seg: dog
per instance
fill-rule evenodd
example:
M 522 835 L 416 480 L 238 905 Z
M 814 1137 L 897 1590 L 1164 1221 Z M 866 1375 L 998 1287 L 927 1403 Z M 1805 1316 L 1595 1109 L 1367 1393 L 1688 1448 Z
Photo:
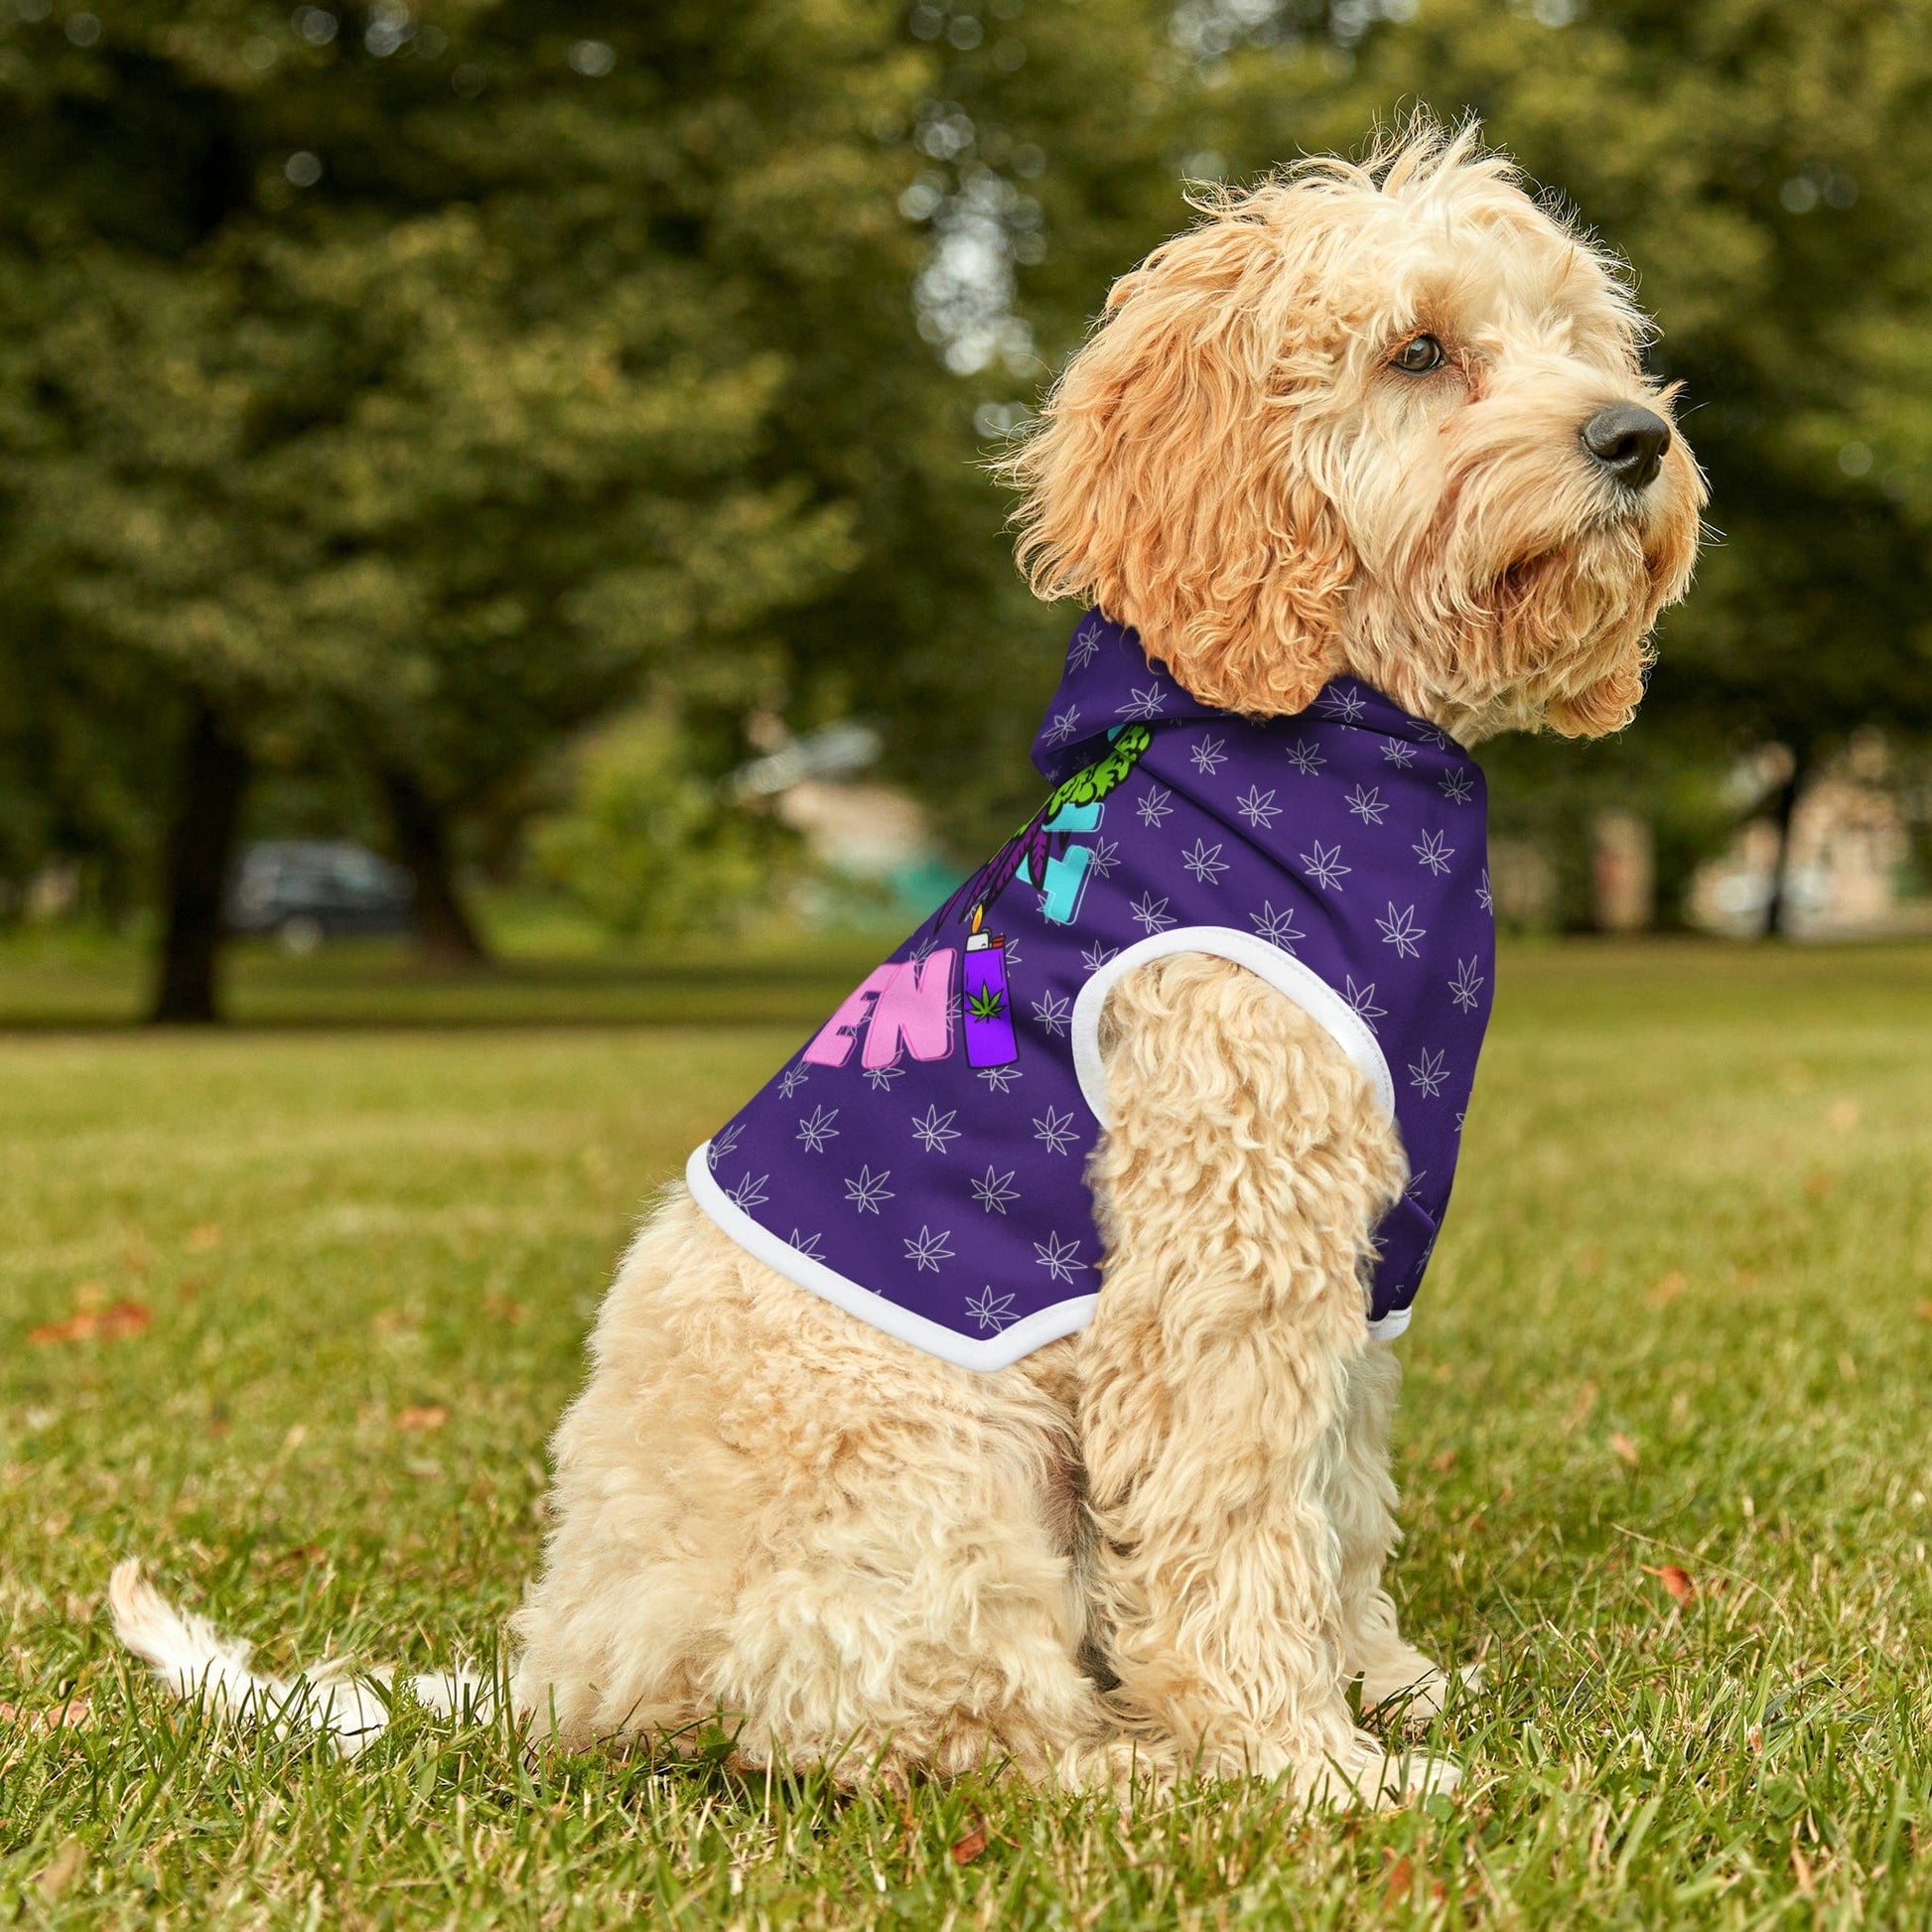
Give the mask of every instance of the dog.
M 1129 696 L 1096 736 L 1052 713 L 1040 742 L 1054 793 L 1014 844 L 848 1002 L 752 1110 L 703 1149 L 636 1235 L 596 1324 L 589 1382 L 558 1428 L 545 1562 L 518 1614 L 511 1700 L 531 1734 L 567 1746 L 731 1725 L 742 1763 L 811 1765 L 892 1787 L 996 1762 L 1036 1783 L 1114 1792 L 1200 1775 L 1280 1777 L 1305 1802 L 1388 1802 L 1454 1784 L 1452 1762 L 1392 1754 L 1349 1707 L 1439 1711 L 1450 1678 L 1402 1636 L 1383 1573 L 1398 1535 L 1387 1439 L 1400 1376 L 1392 1348 L 1441 1216 L 1404 1115 L 1474 1070 L 1384 1051 L 1407 934 L 1487 906 L 1486 877 L 1449 870 L 1480 853 L 1465 748 L 1505 729 L 1595 736 L 1623 728 L 1641 699 L 1655 619 L 1690 583 L 1705 483 L 1640 356 L 1648 329 L 1619 268 L 1477 138 L 1420 121 L 1381 140 L 1363 163 L 1317 158 L 1199 204 L 1201 218 L 1122 279 L 1004 471 L 1019 492 L 1019 557 L 1037 596 L 1086 602 L 1067 676 L 1103 662 Z M 1218 806 L 1182 759 L 1296 758 L 1378 756 L 1424 835 L 1393 940 L 1343 905 L 1353 879 L 1287 779 Z M 1093 944 L 1071 1047 L 1068 1010 L 1041 971 L 1089 929 L 1132 934 L 1102 874 L 1160 794 L 1201 815 L 1185 890 L 1205 903 L 1248 863 L 1273 922 L 1246 944 L 1145 907 L 1148 946 Z M 176 1617 L 127 1564 L 112 1592 L 121 1634 L 183 1691 L 215 1665 L 231 1706 L 260 1684 L 207 1627 Z M 983 1111 L 1028 1078 L 1082 1099 L 1034 1119 L 1039 1145 L 958 1188 Z M 914 1136 L 893 1169 L 855 1160 L 901 1074 Z M 742 1154 L 788 1107 L 800 1128 L 756 1175 Z M 1457 938 L 1455 1004 L 1467 1019 L 1488 959 Z M 1382 992 L 1340 969 L 1350 946 L 1387 942 Z M 1018 1218 L 1033 1187 L 1051 1191 L 1051 1245 Z M 802 1201 L 835 1246 L 777 1223 Z M 1382 788 L 1358 782 L 1365 834 Z

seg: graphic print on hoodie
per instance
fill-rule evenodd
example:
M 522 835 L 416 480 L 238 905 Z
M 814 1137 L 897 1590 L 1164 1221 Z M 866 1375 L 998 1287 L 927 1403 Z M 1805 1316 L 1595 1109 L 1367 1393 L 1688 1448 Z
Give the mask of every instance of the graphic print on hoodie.
M 1089 1322 L 1101 1285 L 1101 1249 L 1083 1170 L 1108 1116 L 1096 1034 L 1107 991 L 1125 970 L 1169 952 L 1217 954 L 1255 972 L 1328 1028 L 1394 1117 L 1411 1169 L 1407 1190 L 1376 1229 L 1378 1260 L 1364 1289 L 1371 1328 L 1387 1337 L 1405 1327 L 1445 1210 L 1491 996 L 1493 949 L 1482 773 L 1452 740 L 1355 679 L 1335 679 L 1302 715 L 1256 722 L 1197 703 L 1149 662 L 1137 635 L 1092 612 L 1078 625 L 1033 756 L 1053 789 L 1034 819 L 863 982 L 761 1091 L 690 1159 L 686 1179 L 697 1201 L 728 1235 L 791 1280 L 897 1336 L 962 1366 L 993 1371 Z

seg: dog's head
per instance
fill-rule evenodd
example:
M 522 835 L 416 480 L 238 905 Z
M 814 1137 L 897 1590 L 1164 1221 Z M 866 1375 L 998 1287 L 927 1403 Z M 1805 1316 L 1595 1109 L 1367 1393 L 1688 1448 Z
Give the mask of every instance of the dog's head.
M 1252 715 L 1299 712 L 1335 673 L 1348 670 L 1468 739 L 1516 726 L 1592 736 L 1621 728 L 1639 703 L 1653 621 L 1688 586 L 1705 487 L 1660 391 L 1638 364 L 1646 326 L 1614 264 L 1523 190 L 1508 162 L 1482 151 L 1472 128 L 1451 138 L 1423 123 L 1387 142 L 1365 165 L 1313 160 L 1246 193 L 1217 195 L 1199 225 L 1163 246 L 1113 288 L 1104 319 L 1055 383 L 1037 428 L 1004 466 L 1022 491 L 1020 555 L 1039 595 L 1087 597 L 1124 622 L 1195 697 Z

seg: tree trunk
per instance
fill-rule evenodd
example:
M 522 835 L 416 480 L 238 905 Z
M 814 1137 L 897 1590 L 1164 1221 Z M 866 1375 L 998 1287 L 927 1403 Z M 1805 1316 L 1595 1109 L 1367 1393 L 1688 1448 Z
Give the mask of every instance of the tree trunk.
M 1810 760 L 1807 749 L 1793 747 L 1793 765 L 1789 777 L 1780 791 L 1773 819 L 1778 839 L 1767 900 L 1763 936 L 1767 938 L 1782 938 L 1789 913 L 1789 877 L 1792 853 L 1792 828 L 1797 804 L 1809 774 Z
M 414 919 L 420 953 L 424 964 L 442 967 L 488 964 L 489 955 L 461 898 L 453 876 L 445 816 L 414 776 L 400 767 L 384 766 L 379 773 L 399 860 L 414 884 Z
M 149 1017 L 154 1024 L 213 1024 L 219 1020 L 217 974 L 220 950 L 225 934 L 224 897 L 249 771 L 249 754 L 208 700 L 198 696 L 186 736 L 175 810 L 166 841 L 163 887 L 166 919 L 157 987 Z

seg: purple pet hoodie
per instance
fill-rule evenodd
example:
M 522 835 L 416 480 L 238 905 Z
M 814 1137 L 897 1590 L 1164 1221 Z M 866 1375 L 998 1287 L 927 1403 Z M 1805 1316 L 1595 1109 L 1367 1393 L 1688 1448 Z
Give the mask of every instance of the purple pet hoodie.
M 1109 987 L 1135 965 L 1175 951 L 1220 955 L 1256 973 L 1325 1026 L 1395 1118 L 1412 1173 L 1407 1190 L 1376 1229 L 1378 1259 L 1364 1290 L 1371 1330 L 1392 1337 L 1405 1327 L 1446 1208 L 1491 994 L 1493 947 L 1482 773 L 1451 739 L 1356 680 L 1337 679 L 1300 716 L 1255 722 L 1197 703 L 1148 661 L 1137 634 L 1092 612 L 1079 624 L 1033 757 L 1053 789 L 1034 819 L 864 981 L 758 1095 L 690 1159 L 686 1177 L 695 1199 L 729 1236 L 789 1279 L 892 1334 L 961 1366 L 991 1372 L 1090 1322 L 1102 1284 L 1101 1252 L 1084 1166 L 1109 1116 L 1096 1031 Z

